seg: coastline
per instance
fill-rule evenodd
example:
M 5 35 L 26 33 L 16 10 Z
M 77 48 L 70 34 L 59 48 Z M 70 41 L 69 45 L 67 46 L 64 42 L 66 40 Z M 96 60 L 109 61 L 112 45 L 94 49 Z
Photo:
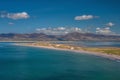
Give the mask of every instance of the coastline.
M 47 46 L 40 46 L 39 44 L 39 46 L 28 44 L 16 44 L 18 43 L 14 44 L 14 45 L 21 46 L 34 47 L 39 48 L 50 49 L 57 50 L 68 51 L 78 53 L 88 54 L 91 55 L 98 56 L 106 58 L 113 60 L 118 60 L 120 63 L 120 56 L 118 55 L 110 54 L 98 52 L 89 51 L 81 50 L 76 50 L 66 49 L 53 47 Z

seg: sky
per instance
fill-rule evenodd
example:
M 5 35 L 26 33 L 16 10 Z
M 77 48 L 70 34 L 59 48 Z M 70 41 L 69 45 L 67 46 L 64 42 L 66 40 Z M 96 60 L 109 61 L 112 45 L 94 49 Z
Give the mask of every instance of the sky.
M 0 0 L 0 33 L 30 33 L 35 32 L 36 28 L 61 27 L 61 26 L 66 27 L 78 27 L 82 29 L 87 29 L 93 32 L 95 32 L 96 27 L 98 29 L 100 29 L 106 27 L 111 27 L 106 29 L 112 29 L 110 30 L 114 32 L 120 34 L 120 4 L 119 6 L 120 0 Z

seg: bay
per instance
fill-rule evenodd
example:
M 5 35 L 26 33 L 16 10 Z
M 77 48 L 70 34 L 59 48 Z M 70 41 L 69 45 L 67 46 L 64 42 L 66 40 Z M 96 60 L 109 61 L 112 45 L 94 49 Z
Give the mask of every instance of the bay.
M 0 43 L 0 80 L 120 80 L 120 62 L 119 62 L 105 58 L 92 55 L 90 55 L 82 53 L 78 53 L 67 51 L 54 50 L 38 48 L 29 47 L 17 46 L 11 44 L 13 43 Z

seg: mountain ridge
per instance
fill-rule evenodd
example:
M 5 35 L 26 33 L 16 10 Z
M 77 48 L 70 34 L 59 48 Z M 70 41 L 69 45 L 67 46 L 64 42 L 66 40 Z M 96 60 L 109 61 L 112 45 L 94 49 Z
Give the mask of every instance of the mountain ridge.
M 98 34 L 88 33 L 84 33 L 72 32 L 74 33 L 69 33 L 65 35 L 48 35 L 41 33 L 28 33 L 30 34 L 26 33 L 25 34 L 13 33 L 5 33 L 7 34 L 3 33 L 5 34 L 0 34 L 0 41 L 11 41 L 9 40 L 14 41 L 26 41 L 24 40 L 33 41 L 120 41 L 120 36 L 118 35 L 104 35 Z

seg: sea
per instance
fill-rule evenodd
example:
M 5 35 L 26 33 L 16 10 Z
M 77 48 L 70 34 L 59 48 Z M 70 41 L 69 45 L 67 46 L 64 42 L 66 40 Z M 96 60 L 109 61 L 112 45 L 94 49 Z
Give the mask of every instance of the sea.
M 0 80 L 120 80 L 120 61 L 110 59 L 98 56 L 88 54 L 65 51 L 49 49 L 39 48 L 22 46 L 14 45 L 14 43 L 4 42 L 6 43 L 0 43 Z M 115 46 L 119 47 L 120 45 L 118 41 L 118 43 L 116 42 L 101 42 L 99 46 L 101 46 L 103 43 L 103 47 L 105 45 Z M 87 44 L 85 41 L 85 44 L 94 46 L 98 45 L 96 41 L 96 43 L 91 43 L 90 42 Z M 91 45 L 92 44 L 94 45 Z

